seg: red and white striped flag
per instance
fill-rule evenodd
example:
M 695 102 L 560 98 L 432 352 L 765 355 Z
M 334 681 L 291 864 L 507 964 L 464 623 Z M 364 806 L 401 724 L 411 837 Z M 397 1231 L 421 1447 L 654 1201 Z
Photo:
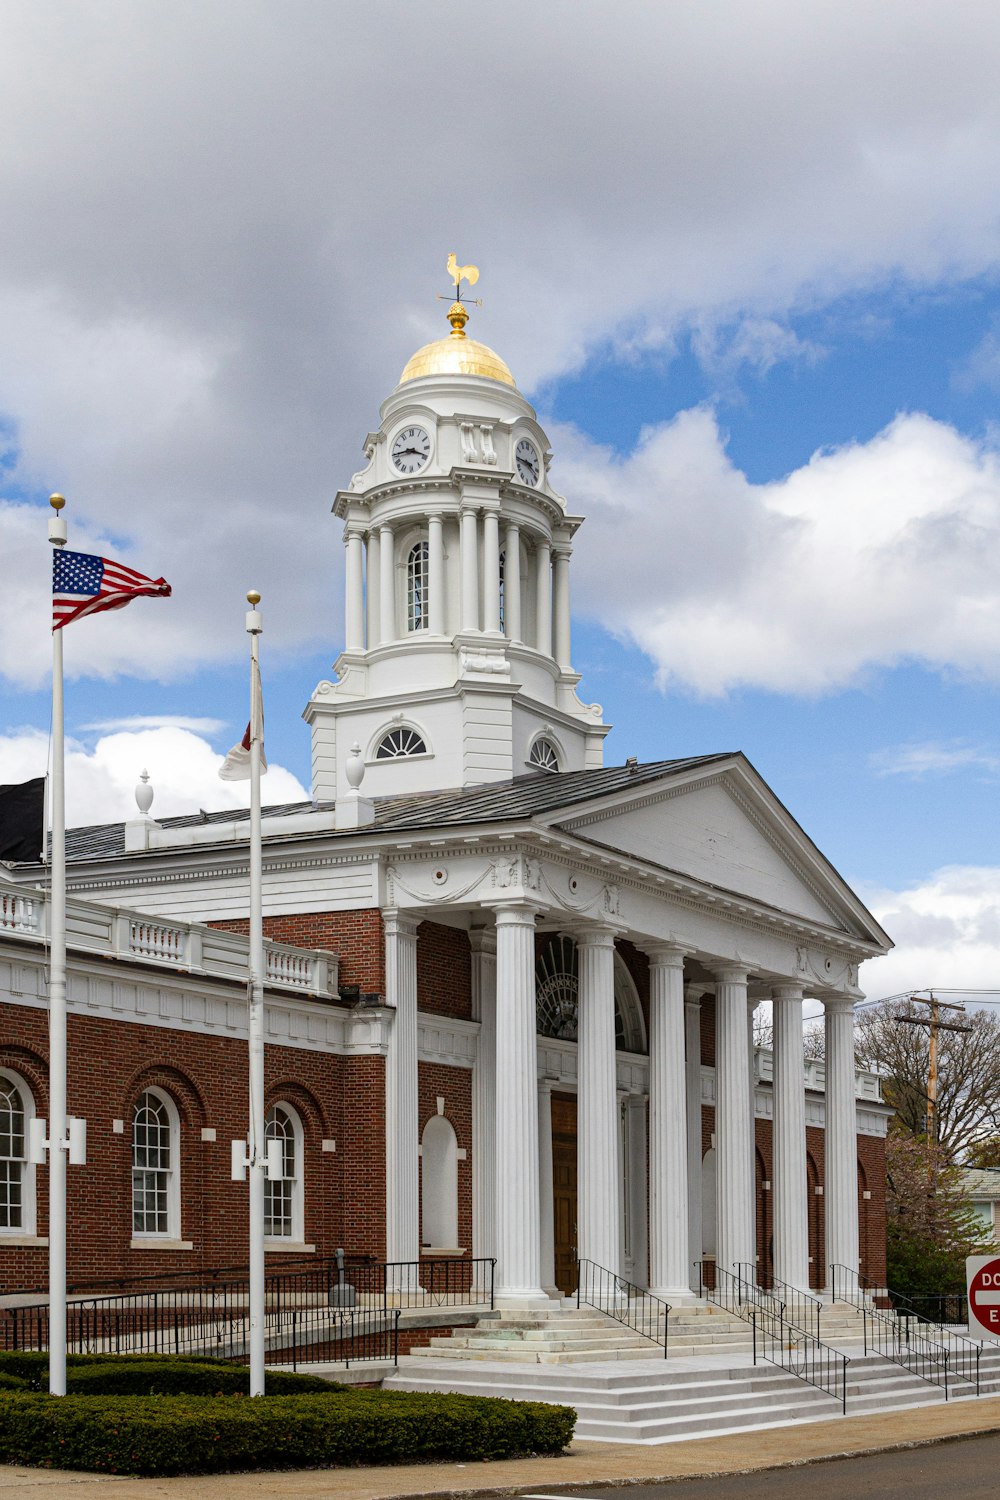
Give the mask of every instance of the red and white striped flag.
M 138 596 L 170 597 L 172 590 L 162 577 L 154 580 L 112 560 L 59 548 L 53 554 L 53 632 L 83 616 L 125 606 Z

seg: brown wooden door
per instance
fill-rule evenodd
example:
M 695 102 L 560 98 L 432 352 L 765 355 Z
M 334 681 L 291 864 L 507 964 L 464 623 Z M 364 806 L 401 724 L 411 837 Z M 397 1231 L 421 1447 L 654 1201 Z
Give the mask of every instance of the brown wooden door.
M 576 1099 L 570 1096 L 553 1095 L 552 1104 L 555 1285 L 567 1296 L 576 1292 L 578 1278 L 577 1257 L 577 1176 Z

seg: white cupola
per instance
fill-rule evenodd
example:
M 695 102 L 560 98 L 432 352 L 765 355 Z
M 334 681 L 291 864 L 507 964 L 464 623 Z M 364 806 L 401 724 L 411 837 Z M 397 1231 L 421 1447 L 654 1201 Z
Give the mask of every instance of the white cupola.
M 332 512 L 343 521 L 346 564 L 345 648 L 334 665 L 336 681 L 319 683 L 303 715 L 312 728 L 313 797 L 324 802 L 349 794 L 348 764 L 356 741 L 364 759 L 366 796 L 379 796 L 458 787 L 526 774 L 600 767 L 606 733 L 601 707 L 581 702 L 570 658 L 569 570 L 573 536 L 581 523 L 550 483 L 548 440 L 503 359 L 465 333 L 469 314 L 459 296 L 447 312 L 452 333 L 419 349 L 407 363 L 397 386 L 382 406 L 380 426 L 364 442 L 367 464 L 336 497 Z M 452 256 L 448 264 L 459 294 L 461 279 L 477 280 L 475 267 L 457 267 Z

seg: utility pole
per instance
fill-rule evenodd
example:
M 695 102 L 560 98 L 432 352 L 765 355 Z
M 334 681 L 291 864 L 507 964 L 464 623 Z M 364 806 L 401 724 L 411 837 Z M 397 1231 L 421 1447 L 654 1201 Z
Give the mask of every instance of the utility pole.
M 938 1145 L 939 1135 L 938 1088 L 938 1034 L 942 1030 L 964 1033 L 972 1031 L 971 1026 L 946 1022 L 940 1019 L 941 1009 L 965 1013 L 966 1006 L 941 1002 L 932 991 L 928 999 L 913 994 L 908 997 L 909 1003 L 929 1006 L 928 1017 L 897 1016 L 897 1020 L 905 1024 L 928 1027 L 929 1050 L 925 1126 L 928 1143 L 933 1146 Z

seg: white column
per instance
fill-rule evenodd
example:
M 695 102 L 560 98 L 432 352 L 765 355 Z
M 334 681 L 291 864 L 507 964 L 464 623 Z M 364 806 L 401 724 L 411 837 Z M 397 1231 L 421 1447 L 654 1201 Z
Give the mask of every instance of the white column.
M 826 1108 L 824 1193 L 827 1285 L 832 1286 L 832 1267 L 837 1264 L 857 1273 L 859 1267 L 859 1244 L 857 1178 L 857 1131 L 856 1118 L 853 1001 L 846 996 L 824 1000 L 826 1057 L 825 1070 Z
M 395 640 L 396 634 L 394 538 L 392 528 L 383 524 L 379 529 L 380 576 L 380 644 L 386 644 Z
M 483 516 L 483 560 L 484 598 L 483 603 L 484 631 L 494 634 L 500 634 L 499 557 L 499 515 L 496 509 L 485 509 Z
M 472 1081 L 473 1145 L 473 1252 L 475 1257 L 490 1257 L 496 1255 L 495 1210 L 496 1178 L 496 933 L 479 928 L 469 932 L 472 952 L 472 1019 L 479 1022 L 479 1033 Z
M 394 1010 L 386 1063 L 386 1259 L 390 1262 L 416 1262 L 419 1257 L 418 1059 L 417 1040 L 416 921 L 395 910 L 383 911 L 385 938 L 386 1002 Z M 413 1281 L 402 1275 L 397 1281 Z
M 616 1078 L 614 983 L 614 932 L 609 928 L 589 927 L 581 932 L 577 940 L 579 994 L 578 1053 L 578 1255 L 618 1275 L 620 1235 L 620 1182 L 618 1168 L 618 1112 Z
M 716 1091 L 715 1119 L 717 1184 L 717 1263 L 724 1272 L 735 1274 L 735 1265 L 754 1262 L 754 1186 L 750 1168 L 751 1158 L 747 1148 L 748 1103 L 750 1092 L 747 1037 L 747 973 L 744 968 L 724 968 L 716 974 Z
M 429 550 L 428 563 L 429 629 L 431 634 L 440 635 L 445 633 L 445 605 L 443 519 L 439 513 L 431 513 L 428 518 L 428 530 Z
M 702 1119 L 701 1082 L 701 997 L 704 992 L 703 984 L 691 982 L 684 988 L 685 1020 L 686 1134 L 688 1186 L 688 1283 L 694 1291 L 699 1287 L 699 1275 L 694 1263 L 701 1261 L 703 1248 L 702 1213 Z
M 650 1290 L 670 1301 L 689 1295 L 687 1129 L 685 1100 L 683 951 L 669 946 L 658 946 L 648 950 L 650 962 L 650 1044 L 649 1048 L 650 1130 Z
M 572 548 L 565 544 L 554 547 L 553 592 L 552 615 L 553 619 L 553 654 L 560 668 L 569 669 L 571 664 L 570 625 L 569 562 Z
M 537 650 L 547 656 L 552 655 L 552 583 L 551 548 L 548 539 L 541 539 L 536 544 L 535 554 L 536 562 L 536 638 L 535 643 Z
M 797 986 L 777 986 L 772 992 L 774 1056 L 773 1098 L 774 1103 L 773 1144 L 774 1259 L 775 1276 L 802 1291 L 809 1289 L 809 1268 L 805 1104 L 805 1079 L 802 1022 L 803 991 Z
M 552 1085 L 549 1079 L 541 1079 L 538 1086 L 539 1195 L 541 1280 L 543 1288 L 549 1296 L 556 1297 L 560 1295 L 555 1283 L 553 1150 L 552 1139 Z
M 541 1286 L 539 1219 L 539 1175 L 534 931 L 536 910 L 528 905 L 510 905 L 497 908 L 496 1153 L 496 1297 L 502 1303 L 536 1303 L 546 1299 Z
M 754 1033 L 754 1017 L 760 999 L 748 997 L 747 1003 L 748 1087 L 747 1149 L 749 1160 L 748 1170 L 751 1193 L 751 1253 L 748 1259 L 755 1281 L 757 1276 L 757 1163 L 756 1140 L 756 1049 Z
M 347 651 L 359 652 L 364 649 L 363 561 L 362 536 L 360 531 L 351 526 L 346 535 L 347 556 L 345 608 L 345 647 Z
M 505 534 L 505 563 L 504 576 L 505 634 L 512 641 L 522 641 L 522 615 L 520 557 L 520 528 L 515 522 L 508 522 Z
M 475 510 L 465 509 L 461 515 L 461 626 L 463 631 L 479 631 L 479 585 L 478 518 Z
M 368 650 L 377 645 L 380 639 L 380 611 L 379 607 L 380 589 L 380 544 L 378 528 L 373 528 L 368 534 L 366 564 L 366 623 L 367 635 L 366 639 Z

